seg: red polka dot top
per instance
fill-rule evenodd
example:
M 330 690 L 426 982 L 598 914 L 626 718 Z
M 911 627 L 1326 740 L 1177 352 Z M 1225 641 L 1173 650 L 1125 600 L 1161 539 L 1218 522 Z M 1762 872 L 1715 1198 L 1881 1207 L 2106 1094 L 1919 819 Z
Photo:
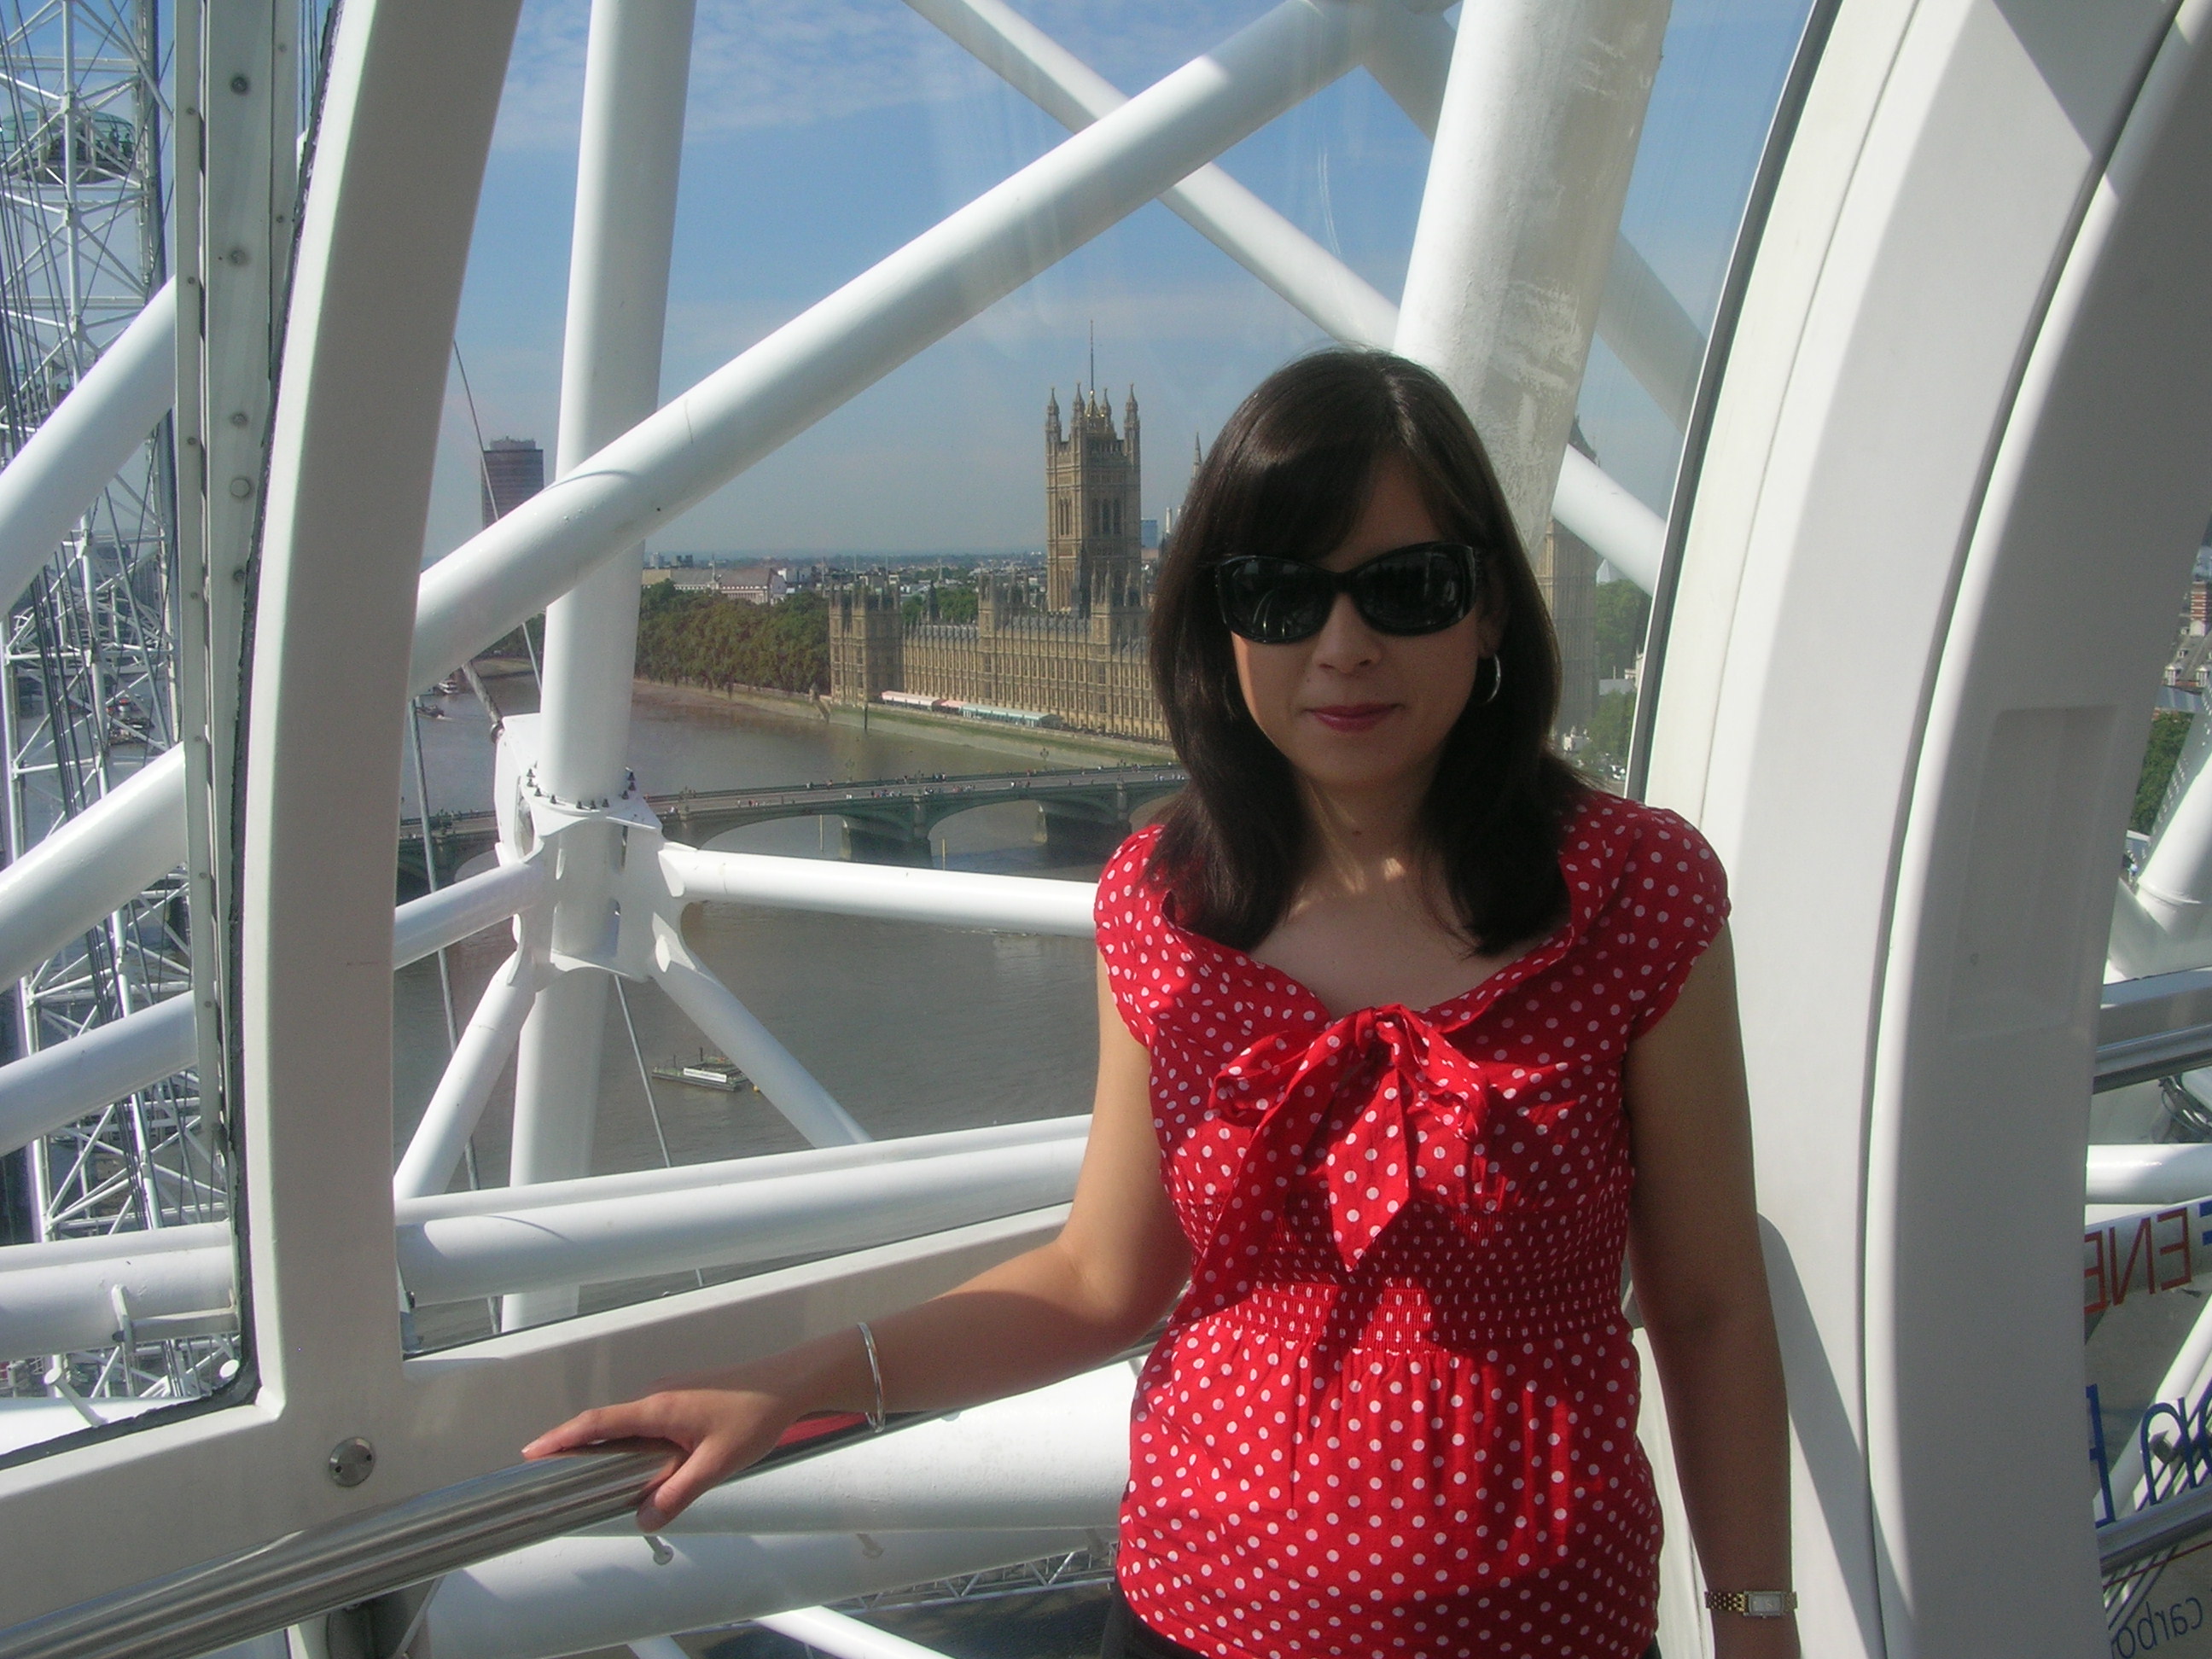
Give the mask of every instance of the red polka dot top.
M 1120 1583 L 1134 1613 L 1161 1636 L 1216 1659 L 1640 1656 L 1655 1632 L 1660 1517 L 1636 1431 L 1639 1369 L 1620 1304 L 1632 1164 L 1620 1082 L 1626 1048 L 1666 1011 L 1727 914 L 1724 875 L 1704 838 L 1673 813 L 1595 793 L 1577 810 L 1560 850 L 1571 913 L 1553 936 L 1465 994 L 1422 1012 L 1392 1004 L 1334 1018 L 1304 986 L 1237 951 L 1178 927 L 1146 868 L 1157 831 L 1133 835 L 1102 875 L 1097 933 L 1120 1012 L 1152 1056 L 1152 1100 L 1167 1188 L 1193 1251 L 1193 1282 L 1139 1378 L 1121 1528 Z

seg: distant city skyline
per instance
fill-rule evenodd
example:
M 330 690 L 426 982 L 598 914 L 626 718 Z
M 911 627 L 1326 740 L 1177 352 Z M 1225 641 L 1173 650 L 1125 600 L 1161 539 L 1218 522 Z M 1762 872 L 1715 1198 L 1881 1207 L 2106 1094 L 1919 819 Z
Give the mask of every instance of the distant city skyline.
M 1150 205 L 869 389 L 662 531 L 655 546 L 809 559 L 1042 548 L 1045 504 L 1036 471 L 1037 408 L 1090 379 L 1086 331 L 1097 325 L 1098 388 L 1120 402 L 1134 386 L 1157 455 L 1210 439 L 1246 391 L 1279 362 L 1326 342 L 1318 330 L 1162 207 Z M 883 0 L 761 0 L 744 8 L 702 9 L 696 48 L 662 383 L 664 399 L 679 392 L 1066 136 L 905 8 Z M 586 0 L 526 0 L 486 179 L 456 335 L 475 396 L 474 416 L 452 377 L 424 552 L 436 557 L 475 534 L 480 516 L 476 431 L 537 438 L 553 471 Z M 1696 318 L 1710 315 L 1773 98 L 1801 24 L 1802 5 L 1680 0 L 1626 216 L 1640 248 Z M 1399 292 L 1426 167 L 1428 143 L 1364 72 L 1356 71 L 1228 153 L 1226 169 L 1389 295 Z M 1127 90 L 1138 90 L 1263 13 L 1268 0 L 1133 0 L 1106 13 L 1075 0 L 1018 0 L 1024 15 Z M 1601 344 L 1583 391 L 1582 422 L 1607 469 L 1653 506 L 1664 506 L 1677 435 Z M 1188 468 L 1161 464 L 1146 478 L 1140 514 L 1163 520 L 1180 499 Z

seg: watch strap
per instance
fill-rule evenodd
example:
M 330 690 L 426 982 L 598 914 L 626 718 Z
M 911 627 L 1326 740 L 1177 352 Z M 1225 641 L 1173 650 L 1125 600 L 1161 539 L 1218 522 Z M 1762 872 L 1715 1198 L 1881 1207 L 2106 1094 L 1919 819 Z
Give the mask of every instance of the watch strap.
M 1720 1591 L 1708 1590 L 1704 1596 L 1705 1607 L 1711 1612 L 1756 1618 L 1780 1618 L 1794 1613 L 1797 1607 L 1797 1595 L 1792 1590 L 1753 1590 Z

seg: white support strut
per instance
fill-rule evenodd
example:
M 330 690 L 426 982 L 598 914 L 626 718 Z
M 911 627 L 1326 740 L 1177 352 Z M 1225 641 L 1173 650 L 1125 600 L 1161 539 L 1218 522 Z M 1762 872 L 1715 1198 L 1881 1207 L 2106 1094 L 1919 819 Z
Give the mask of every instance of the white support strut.
M 483 1659 L 531 1659 L 561 1651 L 577 1652 L 667 1633 L 716 1626 L 878 1590 L 962 1575 L 1091 1546 L 1093 1528 L 893 1532 L 861 1538 L 850 1533 L 738 1537 L 697 1534 L 667 1540 L 671 1558 L 659 1563 L 640 1537 L 572 1536 L 521 1550 L 448 1573 L 429 1602 L 422 1627 L 432 1651 Z
M 1398 349 L 1435 370 L 1455 392 L 1485 441 L 1524 545 L 1539 544 L 1557 488 L 1589 346 L 1595 330 L 1646 102 L 1657 69 L 1668 8 L 1643 0 L 1552 0 L 1552 3 L 1468 8 L 1458 28 L 1401 304 Z
M 653 1194 L 531 1205 L 511 1212 L 462 1213 L 398 1223 L 396 1244 L 401 1281 L 420 1303 L 468 1301 L 679 1272 L 860 1249 L 1065 1203 L 1070 1200 L 1085 1143 L 1064 1138 L 967 1152 L 730 1184 L 702 1184 Z
M 232 1309 L 235 1243 L 228 1224 L 218 1222 L 0 1249 L 0 1361 L 104 1347 L 115 1341 L 114 1291 L 123 1290 L 137 1323 Z
M 672 896 L 679 901 L 713 900 L 926 924 L 1089 939 L 1092 937 L 1096 884 L 703 850 L 669 842 L 660 848 L 660 864 Z
M 0 1156 L 10 1152 L 84 1115 L 192 1066 L 197 1059 L 192 998 L 180 994 L 31 1053 L 0 1068 Z
M 1626 234 L 1616 236 L 1611 248 L 1596 331 L 1678 429 L 1686 429 L 1707 342 L 1703 332 Z M 1382 14 L 1365 63 L 1376 81 L 1425 135 L 1436 137 L 1455 40 L 1453 29 L 1439 16 L 1392 9 Z
M 441 1193 L 453 1177 L 495 1082 L 513 1052 L 539 986 L 539 970 L 525 952 L 518 950 L 493 974 L 458 1042 L 392 1180 L 395 1199 L 416 1198 Z
M 460 880 L 398 907 L 393 916 L 393 968 L 398 969 L 526 910 L 540 901 L 548 882 L 542 869 L 535 864 L 504 864 Z
M 684 1267 L 777 1255 L 787 1243 L 834 1251 L 884 1242 L 885 1221 L 874 1206 L 890 1201 L 916 1224 L 1015 1212 L 1067 1196 L 1088 1127 L 1087 1117 L 1070 1117 L 562 1182 L 401 1199 L 393 1205 L 399 1253 L 425 1295 L 441 1296 L 455 1285 L 489 1285 L 494 1294 L 575 1274 L 590 1283 L 643 1261 Z M 222 1223 L 0 1249 L 0 1361 L 101 1345 L 111 1325 L 113 1291 L 122 1285 L 141 1322 L 228 1306 L 234 1243 Z M 858 1171 L 869 1184 L 847 1202 L 837 1178 Z
M 171 407 L 173 400 L 177 298 L 173 279 L 152 295 L 137 318 L 106 349 L 0 472 L 0 603 L 12 604 Z
M 193 1066 L 196 1057 L 191 998 L 180 994 L 0 1066 L 0 1154 L 5 1154 L 88 1112 Z M 394 967 L 399 967 L 512 915 L 533 902 L 544 879 L 533 866 L 506 866 L 401 907 L 395 912 Z
M 870 1136 L 738 999 L 690 952 L 676 925 L 657 915 L 652 920 L 654 949 L 653 977 L 702 1032 L 750 1076 L 763 1095 L 811 1144 L 818 1146 L 866 1141 Z
M 1111 1530 L 1129 1473 L 1129 1422 L 1138 1368 L 1135 1362 L 1120 1361 L 1024 1393 L 994 1401 L 878 1439 L 860 1441 L 709 1490 L 668 1525 L 667 1533 L 767 1534 L 1000 1526 L 1086 1526 Z M 611 1534 L 623 1522 L 594 1529 Z
M 1666 531 L 1665 521 L 1589 459 L 1571 447 L 1564 451 L 1551 513 L 1558 522 L 1588 544 L 1626 578 L 1649 594 L 1656 590 L 1662 560 Z
M 595 0 L 590 16 L 563 354 L 556 469 L 562 475 L 653 411 L 658 398 L 694 15 L 693 0 Z M 642 545 L 602 562 L 547 607 L 537 766 L 538 787 L 556 800 L 606 801 L 624 793 Z M 603 974 L 569 974 L 547 982 L 520 1035 L 509 1179 L 519 1185 L 581 1175 L 591 1166 L 611 982 Z M 572 827 L 554 871 L 549 942 L 555 951 L 587 954 L 611 926 L 620 832 L 610 823 Z M 574 1301 L 559 1291 L 506 1303 L 501 1322 L 511 1330 L 572 1315 Z
M 464 1190 L 399 1201 L 394 1208 L 398 1224 L 411 1227 L 463 1216 L 520 1215 L 553 1206 L 684 1194 L 710 1188 L 724 1191 L 752 1183 L 1068 1141 L 1080 1144 L 1087 1134 L 1091 1118 L 1085 1115 L 768 1154 L 754 1154 L 702 1164 L 681 1164 L 533 1185 Z
M 183 863 L 185 855 L 185 751 L 173 747 L 60 826 L 0 873 L 0 981 L 19 980 L 58 951 L 67 940 L 135 898 L 157 877 Z

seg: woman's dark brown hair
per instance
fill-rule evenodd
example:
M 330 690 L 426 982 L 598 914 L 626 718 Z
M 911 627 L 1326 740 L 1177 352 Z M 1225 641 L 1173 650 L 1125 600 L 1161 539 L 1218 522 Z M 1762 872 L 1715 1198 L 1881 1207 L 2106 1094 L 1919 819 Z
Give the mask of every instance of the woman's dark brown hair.
M 1406 462 L 1442 535 L 1474 545 L 1481 560 L 1480 603 L 1498 625 L 1503 679 L 1494 701 L 1472 698 L 1450 732 L 1423 811 L 1423 830 L 1472 951 L 1493 955 L 1550 930 L 1564 915 L 1567 894 L 1556 861 L 1565 819 L 1586 787 L 1548 746 L 1560 684 L 1557 647 L 1546 607 L 1480 440 L 1453 394 L 1429 371 L 1392 355 L 1338 349 L 1304 357 L 1268 377 L 1231 416 L 1196 475 L 1163 563 L 1152 616 L 1151 670 L 1172 742 L 1191 780 L 1168 812 L 1150 869 L 1172 896 L 1177 923 L 1236 948 L 1250 948 L 1273 930 L 1292 896 L 1307 854 L 1308 821 L 1290 765 L 1248 715 L 1216 596 L 1215 569 L 1224 558 L 1255 552 L 1313 562 L 1327 556 L 1348 535 L 1386 459 Z

